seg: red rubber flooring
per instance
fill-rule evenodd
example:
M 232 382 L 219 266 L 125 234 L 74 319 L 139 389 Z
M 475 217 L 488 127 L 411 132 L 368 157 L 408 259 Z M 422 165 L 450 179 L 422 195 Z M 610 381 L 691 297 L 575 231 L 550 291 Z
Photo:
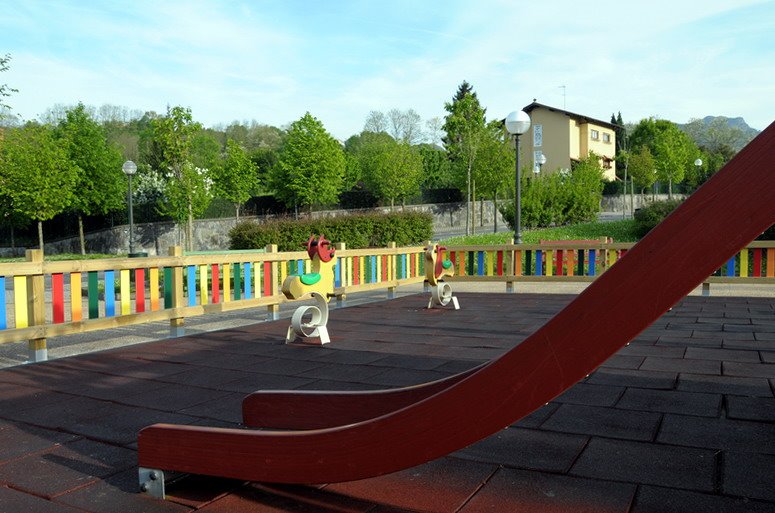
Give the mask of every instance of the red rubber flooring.
M 406 511 L 457 512 L 775 512 L 775 298 L 688 297 L 590 376 L 529 417 L 474 445 L 431 463 L 379 478 L 317 487 L 272 485 L 190 476 L 168 485 L 168 501 L 161 501 L 138 494 L 135 442 L 139 429 L 157 422 L 237 427 L 243 395 L 258 389 L 374 389 L 410 385 L 448 376 L 493 358 L 518 343 L 571 300 L 572 296 L 541 294 L 460 294 L 461 310 L 426 310 L 427 297 L 420 295 L 332 311 L 329 327 L 333 342 L 327 347 L 283 345 L 288 320 L 178 338 L 52 361 L 0 370 L 0 512 L 349 512 L 392 513 Z M 482 390 L 483 401 L 499 391 Z

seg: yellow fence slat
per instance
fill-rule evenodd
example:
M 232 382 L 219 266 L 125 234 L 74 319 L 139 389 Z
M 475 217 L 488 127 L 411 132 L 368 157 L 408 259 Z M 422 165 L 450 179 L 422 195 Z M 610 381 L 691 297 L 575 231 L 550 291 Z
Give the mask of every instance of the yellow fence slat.
M 208 266 L 204 264 L 199 266 L 199 274 L 200 296 L 200 304 L 204 305 L 208 304 Z
M 13 276 L 14 288 L 14 301 L 15 323 L 15 328 L 25 328 L 29 326 L 28 320 L 27 281 L 26 276 Z
M 120 289 L 121 315 L 127 315 L 131 313 L 131 303 L 130 280 L 130 269 L 122 269 L 120 272 Z
M 150 295 L 149 293 L 151 311 L 156 311 L 160 309 L 159 300 L 159 269 L 156 267 L 151 267 L 149 270 L 149 279 Z
M 82 321 L 82 292 L 81 273 L 74 272 L 76 273 L 70 273 L 71 319 L 73 321 Z
M 231 265 L 227 263 L 222 264 L 223 286 L 223 295 L 222 302 L 227 302 L 231 301 Z

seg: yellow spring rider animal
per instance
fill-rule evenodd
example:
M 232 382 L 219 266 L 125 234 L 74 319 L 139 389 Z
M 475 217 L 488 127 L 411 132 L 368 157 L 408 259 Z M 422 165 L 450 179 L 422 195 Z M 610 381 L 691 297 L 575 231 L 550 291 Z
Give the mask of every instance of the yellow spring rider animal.
M 311 259 L 311 273 L 299 275 L 289 275 L 282 284 L 282 291 L 285 297 L 290 300 L 296 300 L 312 297 L 317 303 L 313 306 L 301 306 L 293 314 L 286 338 L 286 343 L 292 342 L 299 338 L 318 338 L 320 345 L 329 343 L 330 339 L 327 328 L 327 323 L 329 314 L 328 303 L 334 292 L 334 268 L 336 263 L 335 249 L 329 248 L 330 242 L 321 235 L 317 240 L 313 234 L 306 244 L 307 252 Z M 308 321 L 303 320 L 308 313 L 311 317 Z
M 450 277 L 454 276 L 454 267 L 452 263 L 449 259 L 445 259 L 443 253 L 447 248 L 434 244 L 430 244 L 425 250 L 425 266 L 426 280 L 431 289 L 431 297 L 428 304 L 428 309 L 436 305 L 445 306 L 452 301 L 455 310 L 460 309 L 458 299 L 452 293 L 451 287 L 448 282 L 443 281 L 444 277 Z

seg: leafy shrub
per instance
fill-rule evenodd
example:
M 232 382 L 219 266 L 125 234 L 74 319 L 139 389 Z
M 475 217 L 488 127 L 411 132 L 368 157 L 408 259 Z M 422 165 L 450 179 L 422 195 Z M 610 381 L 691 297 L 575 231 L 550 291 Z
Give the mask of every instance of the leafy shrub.
M 636 210 L 634 214 L 634 218 L 636 225 L 636 232 L 638 237 L 642 237 L 657 225 L 663 221 L 681 202 L 681 200 L 666 200 L 654 202 L 645 207 Z
M 403 213 L 353 215 L 316 219 L 294 220 L 287 219 L 270 221 L 259 224 L 253 221 L 247 221 L 239 224 L 230 231 L 230 249 L 256 249 L 263 248 L 270 244 L 277 244 L 279 251 L 295 251 L 300 250 L 312 234 L 323 234 L 328 239 L 336 243 L 345 243 L 347 248 L 354 249 L 372 247 L 386 247 L 389 242 L 394 242 L 399 246 L 418 244 L 431 239 L 433 231 L 431 214 L 407 212 Z
M 603 187 L 602 174 L 596 158 L 592 156 L 580 162 L 570 173 L 559 172 L 530 177 L 531 173 L 522 174 L 521 217 L 522 228 L 549 227 L 595 220 L 600 208 Z M 515 218 L 515 206 L 512 201 L 502 205 L 499 210 L 510 227 L 514 230 Z

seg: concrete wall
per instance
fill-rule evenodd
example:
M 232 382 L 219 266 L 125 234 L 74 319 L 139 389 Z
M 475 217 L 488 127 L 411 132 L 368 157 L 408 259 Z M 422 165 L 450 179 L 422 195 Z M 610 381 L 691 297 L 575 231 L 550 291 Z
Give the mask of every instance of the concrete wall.
M 170 246 L 183 245 L 184 237 L 183 227 L 170 222 L 161 223 L 135 224 L 134 229 L 134 252 L 144 251 L 151 255 L 166 255 Z M 194 237 L 193 250 L 198 251 L 229 250 L 229 232 L 236 224 L 235 218 L 195 220 L 193 229 Z M 462 203 L 415 205 L 405 207 L 406 211 L 429 212 L 433 217 L 434 233 L 454 232 L 464 230 L 466 215 L 466 204 Z M 87 234 L 86 239 L 87 252 L 111 254 L 128 252 L 129 242 L 128 225 L 122 225 L 110 229 Z M 493 230 L 495 210 L 491 201 L 485 201 L 482 206 L 478 201 L 475 207 L 477 233 Z M 77 236 L 45 243 L 45 254 L 80 253 L 80 244 Z M 314 212 L 313 217 L 335 217 L 349 214 L 354 211 L 334 210 Z M 25 248 L 0 248 L 0 256 L 23 256 Z M 267 217 L 240 217 L 240 220 L 262 221 Z M 371 212 L 390 212 L 390 207 L 367 210 Z M 498 211 L 498 225 L 502 227 L 507 225 Z

